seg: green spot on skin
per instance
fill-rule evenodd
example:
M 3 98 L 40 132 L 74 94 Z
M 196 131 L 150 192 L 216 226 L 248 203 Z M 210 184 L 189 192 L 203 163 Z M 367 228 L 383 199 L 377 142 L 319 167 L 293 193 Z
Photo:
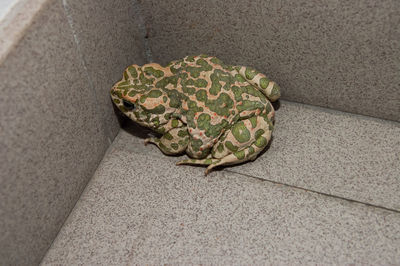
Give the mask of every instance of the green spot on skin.
M 147 75 L 151 75 L 157 78 L 162 78 L 160 77 L 164 76 L 164 72 L 160 70 L 157 70 L 152 67 L 148 67 L 144 68 L 144 70 L 146 74 Z
M 189 109 L 196 109 L 197 107 L 197 105 L 195 101 L 188 101 L 188 104 L 187 102 Z
M 182 82 L 186 79 L 188 79 L 188 74 L 184 72 L 181 73 L 180 74 L 179 72 L 178 77 L 182 79 L 182 81 L 180 82 Z
M 266 109 L 267 113 L 271 112 L 272 110 L 272 106 L 270 102 L 268 102 L 266 106 Z
M 168 77 L 168 81 L 169 83 L 174 85 L 175 88 L 177 86 L 178 78 L 177 76 L 170 76 L 172 77 Z
M 205 88 L 207 85 L 208 84 L 206 80 L 204 79 L 197 79 L 194 84 L 196 87 L 201 88 Z
M 224 147 L 222 143 L 220 143 L 217 147 L 218 152 L 221 153 L 224 151 Z
M 211 71 L 213 68 L 206 60 L 202 59 L 198 59 L 196 62 L 196 64 L 201 66 L 201 70 L 204 71 Z
M 120 102 L 120 100 L 119 99 L 115 99 L 113 100 L 115 104 L 119 104 Z
M 178 77 L 176 74 L 175 76 L 165 77 L 158 81 L 155 85 L 156 88 L 164 88 L 169 84 L 173 84 L 175 88 L 177 86 L 178 78 Z M 185 74 L 184 72 L 183 74 Z
M 186 61 L 190 62 L 194 62 L 195 61 L 194 56 L 187 56 L 186 59 Z
M 170 120 L 171 116 L 171 113 L 168 113 L 164 115 L 165 120 Z
M 241 101 L 243 100 L 242 95 L 243 92 L 241 88 L 237 86 L 232 86 L 232 88 L 231 88 L 235 96 L 235 100 L 237 101 Z
M 171 145 L 170 145 L 174 150 L 178 150 L 179 146 L 177 143 L 171 143 Z
M 131 82 L 129 81 L 122 81 L 124 82 L 120 82 L 116 85 L 119 87 L 122 87 L 131 85 Z
M 212 159 L 206 159 L 204 162 L 204 164 L 208 165 L 212 164 Z
M 168 78 L 164 78 L 160 80 L 156 83 L 155 87 L 156 85 L 156 88 L 163 88 L 168 85 L 169 81 L 168 83 Z
M 154 130 L 157 130 L 155 131 L 161 134 L 163 134 L 167 131 L 166 130 L 164 127 L 160 127 Z
M 128 96 L 133 97 L 137 94 L 137 92 L 133 90 L 131 90 L 128 94 Z
M 233 145 L 232 142 L 228 141 L 227 142 L 226 140 L 225 145 L 228 149 L 229 150 L 233 152 L 236 152 L 238 149 L 238 147 Z
M 175 74 L 180 70 L 173 67 L 175 66 L 171 66 L 170 69 L 170 71 L 174 74 Z
M 200 148 L 203 144 L 202 140 L 198 139 L 192 139 L 191 143 L 192 145 L 193 150 L 195 151 L 199 151 Z
M 193 79 L 182 79 L 181 82 L 182 85 L 185 86 L 193 86 L 195 84 L 195 80 Z
M 242 149 L 242 151 L 235 152 L 234 155 L 235 156 L 240 160 L 244 159 L 245 157 L 245 153 Z
M 257 89 L 251 85 L 247 85 L 249 86 L 244 86 L 242 87 L 242 91 L 247 93 L 253 96 L 257 97 L 264 103 L 266 103 L 266 100 L 264 95 Z
M 267 118 L 268 119 L 267 122 L 269 126 L 269 130 L 272 131 L 273 131 L 274 127 L 272 122 Z
M 151 90 L 147 95 L 147 97 L 152 98 L 157 98 L 161 96 L 162 94 L 163 93 L 159 90 Z
M 248 154 L 250 155 L 254 153 L 255 151 L 253 147 L 251 145 L 248 149 Z
M 210 60 L 210 61 L 215 64 L 220 65 L 224 64 L 223 63 L 221 60 L 215 57 Z
M 233 71 L 234 70 L 233 66 L 229 65 L 222 65 L 223 68 L 229 71 Z
M 124 72 L 123 75 L 125 80 L 128 80 L 129 78 L 128 74 L 126 73 L 128 72 Z
M 206 60 L 205 62 L 205 60 L 200 58 L 200 60 L 199 58 L 196 62 L 197 65 L 199 65 L 203 66 L 208 64 Z
M 183 92 L 187 93 L 189 95 L 193 95 L 196 91 L 197 90 L 193 87 L 184 87 L 182 88 Z
M 230 124 L 226 121 L 228 120 L 223 119 L 221 123 L 213 125 L 210 124 L 208 128 L 206 130 L 205 135 L 208 137 L 216 138 L 217 137 L 220 135 L 221 131 L 223 128 L 227 128 L 229 125 Z
M 263 137 L 259 137 L 254 143 L 254 145 L 260 148 L 264 148 L 267 144 L 267 139 Z
M 174 128 L 178 127 L 179 123 L 178 120 L 174 119 L 171 121 L 172 128 L 173 127 Z
M 119 108 L 123 113 L 126 113 L 128 110 L 122 105 L 120 105 Z
M 228 94 L 222 92 L 216 100 L 208 100 L 206 101 L 206 105 L 211 111 L 215 112 L 219 115 L 224 116 L 229 116 L 230 114 L 229 112 L 233 106 L 234 102 L 233 101 Z
M 210 94 L 214 95 L 218 95 L 219 91 L 220 92 L 222 85 L 220 84 L 218 80 L 213 80 L 212 83 L 210 90 L 209 89 Z
M 173 136 L 168 132 L 166 133 L 162 136 L 168 140 L 172 140 L 173 138 Z
M 198 90 L 196 93 L 196 99 L 199 101 L 205 102 L 207 99 L 207 94 L 206 90 Z
M 264 106 L 261 102 L 255 101 L 243 100 L 242 103 L 242 105 L 238 105 L 237 108 L 239 112 L 241 112 L 245 110 L 250 110 L 261 109 L 261 111 L 264 107 Z
M 147 109 L 143 107 L 142 108 L 146 110 L 148 113 L 155 114 L 163 114 L 165 111 L 165 107 L 163 105 L 159 105 L 154 108 L 152 109 Z
M 260 84 L 261 88 L 266 89 L 269 83 L 269 80 L 266 78 L 264 77 L 260 79 Z
M 246 81 L 240 74 L 236 74 L 235 77 L 236 80 L 240 82 L 245 82 Z
M 113 89 L 111 92 L 111 95 L 115 95 L 119 97 L 120 99 L 122 96 L 122 95 L 120 91 L 118 90 Z
M 249 118 L 250 121 L 253 129 L 254 128 L 257 126 L 257 117 L 253 117 Z
M 221 137 L 220 137 L 219 141 L 222 142 L 226 140 L 224 139 L 226 139 L 228 135 L 226 134 L 224 135 Z
M 150 85 L 153 84 L 154 80 L 155 79 L 149 79 L 145 77 L 143 73 L 142 72 L 139 76 L 139 79 L 142 84 L 146 84 Z
M 149 88 L 145 85 L 133 85 L 133 88 L 137 90 L 144 91 L 148 89 Z
M 210 122 L 211 118 L 209 114 L 203 113 L 198 117 L 198 128 L 202 130 L 209 129 L 210 127 Z
M 246 68 L 245 72 L 246 78 L 246 79 L 251 80 L 254 78 L 257 73 L 257 71 L 251 68 Z
M 140 102 L 143 103 L 146 101 L 147 97 L 148 96 L 142 95 L 140 98 Z
M 174 89 L 167 92 L 169 100 L 170 100 L 169 105 L 174 108 L 179 108 L 181 105 L 181 100 L 182 98 L 181 93 Z
M 256 131 L 255 134 L 255 139 L 257 139 L 265 133 L 266 132 L 262 129 L 260 129 Z
M 187 136 L 185 139 L 181 140 L 178 141 L 178 144 L 183 147 L 186 147 L 188 143 L 189 139 Z
M 201 70 L 202 72 L 202 68 L 200 67 L 195 67 L 189 66 L 185 69 L 190 73 L 191 77 L 196 78 L 198 78 L 200 75 Z
M 138 76 L 138 74 L 136 68 L 132 66 L 130 66 L 129 65 L 128 70 L 133 78 L 137 78 Z
M 249 130 L 246 127 L 242 121 L 236 123 L 232 129 L 232 133 L 236 140 L 241 143 L 244 143 L 250 140 L 251 135 Z
M 159 126 L 160 122 L 158 117 L 155 117 L 155 118 L 151 120 L 151 121 L 155 127 Z
M 274 84 L 273 88 L 271 92 L 271 96 L 269 96 L 273 99 L 278 99 L 280 96 L 280 89 L 278 85 Z
M 189 116 L 193 116 L 194 118 L 194 113 L 198 112 L 202 112 L 203 110 L 203 108 L 197 106 L 197 102 L 189 100 L 188 102 L 187 100 L 187 104 L 189 108 L 189 111 L 187 115 Z
M 187 130 L 179 130 L 177 135 L 180 137 L 184 137 L 188 135 L 188 134 Z
M 163 98 L 163 102 L 166 103 L 168 99 L 165 95 Z
M 160 78 L 160 77 L 164 76 L 164 72 L 160 70 L 156 70 L 154 75 L 156 78 Z
M 170 149 L 160 142 L 159 145 L 160 149 L 163 151 L 167 152 L 171 152 L 171 149 Z

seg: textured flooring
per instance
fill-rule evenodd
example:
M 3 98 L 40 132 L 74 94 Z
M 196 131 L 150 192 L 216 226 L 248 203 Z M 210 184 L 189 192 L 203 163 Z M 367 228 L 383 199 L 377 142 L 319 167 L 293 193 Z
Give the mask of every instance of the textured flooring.
M 44 259 L 42 265 L 101 264 L 105 265 L 170 263 L 177 264 L 251 264 L 255 263 L 308 264 L 400 264 L 400 163 L 400 128 L 398 123 L 323 109 L 294 103 L 283 102 L 277 113 L 274 138 L 268 150 L 254 162 L 222 169 L 204 177 L 204 168 L 189 166 L 174 166 L 180 158 L 164 156 L 156 147 L 142 145 L 145 132 L 141 133 L 132 124 L 121 130 Z

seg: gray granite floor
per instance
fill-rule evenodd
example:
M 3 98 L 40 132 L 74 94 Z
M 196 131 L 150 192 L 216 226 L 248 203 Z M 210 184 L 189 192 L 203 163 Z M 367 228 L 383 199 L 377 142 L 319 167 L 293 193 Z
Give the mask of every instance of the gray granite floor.
M 283 102 L 277 113 L 276 130 L 270 148 L 254 162 L 222 169 L 204 177 L 204 168 L 189 166 L 174 166 L 180 158 L 164 156 L 155 146 L 143 146 L 144 133 L 140 133 L 136 127 L 131 125 L 121 130 L 43 261 L 43 265 L 101 264 L 105 265 L 170 263 L 175 264 L 261 264 L 265 263 L 286 264 L 400 264 L 400 173 L 399 166 L 400 144 L 400 128 L 398 123 L 391 122 L 287 102 Z

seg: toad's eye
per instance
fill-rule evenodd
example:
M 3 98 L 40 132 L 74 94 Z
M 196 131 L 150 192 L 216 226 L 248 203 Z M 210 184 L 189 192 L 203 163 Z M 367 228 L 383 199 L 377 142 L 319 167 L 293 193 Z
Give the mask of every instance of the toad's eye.
M 127 110 L 131 110 L 135 109 L 135 105 L 132 103 L 126 100 L 123 100 L 123 104 L 124 106 Z

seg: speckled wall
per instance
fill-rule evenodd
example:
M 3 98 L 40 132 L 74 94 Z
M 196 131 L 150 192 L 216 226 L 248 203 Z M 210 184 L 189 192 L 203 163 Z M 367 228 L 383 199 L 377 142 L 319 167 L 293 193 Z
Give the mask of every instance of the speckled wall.
M 18 43 L 16 43 L 0 66 L 0 170 L 0 265 L 34 265 L 40 262 L 84 188 L 120 127 L 116 118 L 109 95 L 110 86 L 119 79 L 125 67 L 132 62 L 144 63 L 144 55 L 142 45 L 142 38 L 135 21 L 136 10 L 130 1 L 121 0 L 110 2 L 66 0 L 62 1 L 47 1 L 40 9 Z M 124 35 L 115 29 L 122 27 Z
M 307 1 L 255 0 L 250 1 L 236 0 L 209 0 L 205 1 L 189 0 L 166 1 L 146 0 L 141 2 L 145 15 L 148 40 L 148 49 L 154 61 L 166 62 L 190 54 L 204 53 L 217 56 L 228 63 L 252 66 L 265 73 L 281 85 L 283 99 L 315 105 L 371 116 L 400 121 L 400 23 L 400 0 L 363 0 L 351 1 L 339 0 Z
M 0 264 L 26 265 L 39 263 L 118 131 L 119 125 L 108 94 L 109 86 L 119 79 L 125 66 L 133 63 L 142 64 L 148 61 L 165 62 L 191 54 L 206 53 L 217 56 L 228 63 L 252 66 L 265 73 L 281 85 L 284 99 L 394 120 L 400 121 L 400 0 L 335 1 L 331 0 L 315 1 L 232 1 L 203 1 L 185 0 L 167 1 L 145 0 L 90 1 L 66 0 L 60 1 L 48 0 L 34 17 L 32 22 L 0 66 L 0 168 Z M 143 15 L 143 24 L 139 15 Z

